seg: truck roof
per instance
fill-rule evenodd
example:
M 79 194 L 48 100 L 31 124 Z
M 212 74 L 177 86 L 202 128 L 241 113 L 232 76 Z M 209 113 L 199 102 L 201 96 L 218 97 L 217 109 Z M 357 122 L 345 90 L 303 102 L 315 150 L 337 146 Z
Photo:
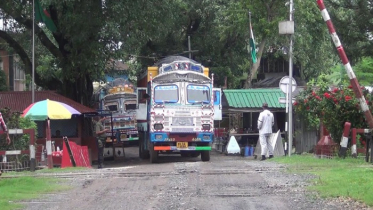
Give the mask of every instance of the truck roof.
M 164 64 L 171 63 L 175 61 L 186 61 L 196 63 L 200 63 L 196 61 L 186 57 L 182 56 L 168 56 L 164 58 L 155 63 L 154 66 L 156 66 L 161 67 L 163 63 Z

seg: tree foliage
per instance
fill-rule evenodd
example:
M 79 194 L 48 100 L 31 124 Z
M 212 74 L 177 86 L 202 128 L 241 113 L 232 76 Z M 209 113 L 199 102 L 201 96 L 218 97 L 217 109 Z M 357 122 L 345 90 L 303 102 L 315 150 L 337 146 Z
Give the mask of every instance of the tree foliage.
M 7 77 L 5 73 L 1 68 L 0 70 L 0 91 L 7 91 L 8 89 L 7 81 Z
M 351 86 L 342 86 L 331 89 L 325 76 L 321 75 L 317 80 L 313 80 L 308 83 L 307 88 L 298 95 L 294 104 L 295 111 L 306 123 L 310 127 L 314 129 L 318 127 L 320 122 L 321 122 L 329 132 L 335 142 L 339 142 L 343 133 L 343 126 L 345 122 L 350 122 L 352 128 L 367 128 L 367 124 L 364 118 L 364 114 L 361 110 L 358 99 L 355 96 Z M 373 107 L 372 99 L 373 101 L 373 96 L 362 86 L 362 91 L 368 105 L 371 111 Z
M 68 1 L 51 0 L 47 1 L 40 0 L 42 7 L 49 9 L 52 19 L 57 27 L 57 31 L 52 33 L 41 24 L 35 24 L 36 47 L 36 65 L 38 69 L 35 80 L 38 85 L 47 89 L 58 90 L 63 94 L 77 101 L 88 105 L 93 91 L 92 81 L 101 79 L 109 59 L 120 59 L 129 60 L 126 53 L 140 46 L 148 40 L 156 38 L 166 31 L 170 16 L 171 9 L 165 1 L 118 1 L 114 0 Z M 30 45 L 32 25 L 32 1 L 8 1 L 0 1 L 0 7 L 2 14 L 10 20 L 6 30 L 0 30 L 0 36 L 20 57 L 23 62 L 26 73 L 31 74 L 31 49 Z M 28 40 L 24 35 L 28 34 Z
M 373 18 L 373 0 L 334 0 L 324 3 L 329 11 L 332 20 L 348 57 L 353 64 L 360 60 L 363 56 L 371 56 L 373 53 L 373 44 L 371 40 L 371 37 L 373 29 L 373 22 L 371 21 Z
M 353 70 L 360 85 L 363 86 L 372 86 L 373 84 L 373 58 L 371 57 L 363 57 L 353 66 Z M 345 86 L 349 86 L 350 84 L 350 80 L 347 75 L 344 67 L 342 64 L 338 64 L 333 67 L 328 71 L 330 73 L 325 76 L 325 77 L 328 81 L 330 85 L 339 86 L 343 85 Z
M 6 124 L 8 129 L 35 129 L 35 138 L 36 140 L 37 132 L 37 127 L 36 123 L 32 121 L 28 118 L 24 118 L 20 117 L 20 113 L 18 112 L 13 112 L 8 108 L 4 108 L 0 110 L 0 111 Z M 4 151 L 5 150 L 28 150 L 29 148 L 30 135 L 10 135 L 11 141 L 12 141 L 10 145 L 7 145 L 5 139 L 5 135 L 0 136 L 0 150 Z
M 248 83 L 259 68 L 261 57 L 275 56 L 288 60 L 289 37 L 278 34 L 278 21 L 289 20 L 289 8 L 284 2 L 272 0 L 267 1 L 253 0 L 190 0 L 186 1 L 146 0 L 135 1 L 99 0 L 84 1 L 76 0 L 67 1 L 51 0 L 40 0 L 42 7 L 49 9 L 52 19 L 57 27 L 57 31 L 52 33 L 41 24 L 35 24 L 36 45 L 35 49 L 37 73 L 36 80 L 37 85 L 46 89 L 55 90 L 79 102 L 89 105 L 93 89 L 92 81 L 103 79 L 104 71 L 109 68 L 108 62 L 112 60 L 121 60 L 129 63 L 134 75 L 145 67 L 168 55 L 188 55 L 188 36 L 191 40 L 192 58 L 209 67 L 214 74 L 216 86 L 222 86 L 227 77 L 229 89 L 239 87 L 239 77 L 244 73 L 249 73 Z M 336 64 L 338 60 L 326 26 L 314 1 L 294 0 L 294 9 L 295 32 L 294 39 L 294 63 L 300 67 L 303 78 L 307 80 L 315 77 L 326 71 Z M 370 6 L 362 0 L 356 1 L 330 1 L 332 17 L 336 19 L 337 29 L 341 29 L 342 41 L 346 40 L 347 52 L 354 55 L 354 59 L 370 52 L 372 43 L 367 40 L 370 30 L 369 21 L 361 21 L 370 17 Z M 5 0 L 0 2 L 0 13 L 5 19 L 6 26 L 0 32 L 0 36 L 7 44 L 10 49 L 21 58 L 27 74 L 31 74 L 31 60 L 32 0 L 13 1 Z M 251 13 L 252 25 L 258 49 L 258 62 L 253 66 L 248 50 L 249 38 L 249 10 Z M 365 47 L 362 51 L 355 50 L 352 40 L 358 40 L 357 47 Z M 358 11 L 362 11 L 362 17 L 358 17 Z M 343 23 L 348 27 L 340 27 Z

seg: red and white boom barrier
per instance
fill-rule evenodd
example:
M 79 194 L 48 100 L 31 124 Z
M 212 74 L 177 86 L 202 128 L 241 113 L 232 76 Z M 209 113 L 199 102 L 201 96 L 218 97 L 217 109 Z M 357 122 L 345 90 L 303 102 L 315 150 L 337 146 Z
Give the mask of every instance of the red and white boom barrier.
M 10 155 L 29 154 L 30 156 L 30 171 L 35 171 L 36 166 L 35 151 L 35 133 L 34 129 L 9 129 L 8 131 L 9 135 L 13 135 L 28 134 L 30 135 L 29 150 L 16 150 L 4 151 L 0 151 L 0 155 L 6 155 L 4 156 Z
M 356 97 L 359 101 L 361 110 L 364 112 L 365 118 L 366 121 L 369 126 L 370 129 L 373 129 L 373 117 L 366 102 L 364 95 L 362 93 L 360 86 L 352 68 L 346 55 L 343 47 L 337 34 L 328 12 L 324 4 L 323 0 L 316 0 L 317 3 L 321 12 L 323 18 L 326 23 L 330 33 L 332 39 L 338 52 L 340 58 L 344 66 L 348 76 L 350 80 L 350 84 L 351 84 Z
M 353 128 L 352 131 L 352 140 L 351 153 L 353 157 L 357 157 L 357 156 L 356 141 L 357 143 L 356 136 L 358 134 L 368 134 L 372 132 L 372 130 L 370 129 L 363 129 Z M 368 145 L 365 146 L 368 148 Z
M 349 122 L 345 122 L 344 127 L 343 134 L 341 138 L 340 144 L 341 148 L 340 146 L 339 156 L 344 157 L 346 156 L 347 149 L 348 143 L 348 139 L 350 131 L 351 123 Z

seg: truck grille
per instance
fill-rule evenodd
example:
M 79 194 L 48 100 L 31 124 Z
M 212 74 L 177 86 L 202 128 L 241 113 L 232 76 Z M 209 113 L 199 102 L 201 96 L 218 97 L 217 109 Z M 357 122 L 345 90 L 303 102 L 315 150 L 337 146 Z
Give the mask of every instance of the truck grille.
M 194 125 L 193 120 L 193 118 L 191 117 L 176 117 L 172 118 L 172 126 L 192 126 Z

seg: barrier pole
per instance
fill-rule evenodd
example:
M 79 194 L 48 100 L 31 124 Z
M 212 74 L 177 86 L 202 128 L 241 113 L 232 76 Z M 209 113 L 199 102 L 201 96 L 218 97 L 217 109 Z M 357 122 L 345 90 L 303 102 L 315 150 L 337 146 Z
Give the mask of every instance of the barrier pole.
M 24 129 L 23 132 L 25 134 L 29 134 L 30 138 L 29 146 L 30 154 L 30 171 L 34 172 L 36 167 L 35 148 L 35 130 L 33 129 Z
M 46 137 L 46 142 L 47 158 L 47 164 L 49 169 L 53 168 L 52 150 L 51 138 L 50 125 L 50 121 L 48 118 L 47 122 Z
M 349 122 L 345 122 L 344 127 L 343 134 L 341 138 L 340 144 L 341 148 L 340 146 L 339 156 L 342 157 L 346 157 L 348 142 L 348 138 L 350 131 L 351 123 Z
M 373 129 L 373 117 L 366 102 L 364 95 L 362 93 L 359 83 L 346 55 L 343 47 L 337 34 L 328 12 L 324 4 L 323 0 L 316 0 L 317 3 L 321 12 L 323 18 L 327 25 L 330 34 L 336 48 L 338 52 L 340 58 L 345 68 L 347 74 L 350 80 L 350 83 L 352 87 L 355 94 L 355 96 L 358 100 L 360 105 L 360 107 L 365 116 L 365 119 L 370 129 Z

